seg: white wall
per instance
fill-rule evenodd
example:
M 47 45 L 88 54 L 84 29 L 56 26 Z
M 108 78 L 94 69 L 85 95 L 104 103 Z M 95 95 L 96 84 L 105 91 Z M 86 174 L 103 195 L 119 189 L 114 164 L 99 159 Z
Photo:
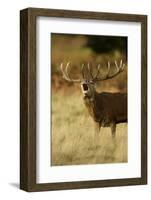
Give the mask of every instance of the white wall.
M 1 93 L 0 102 L 0 137 L 1 135 L 0 144 L 0 193 L 1 199 L 13 198 L 14 199 L 39 199 L 43 198 L 48 199 L 52 198 L 61 199 L 101 199 L 126 199 L 130 198 L 145 199 L 150 199 L 151 193 L 151 155 L 150 151 L 151 147 L 151 136 L 148 137 L 150 147 L 149 148 L 149 184 L 146 186 L 137 186 L 94 189 L 50 192 L 32 193 L 25 193 L 17 188 L 19 177 L 19 10 L 28 7 L 36 7 L 55 8 L 64 9 L 87 10 L 109 12 L 135 13 L 142 14 L 147 14 L 149 22 L 148 25 L 148 35 L 151 35 L 151 25 L 150 21 L 151 13 L 151 5 L 149 5 L 150 0 L 128 0 L 124 1 L 116 0 L 82 0 L 78 1 L 66 0 L 54 0 L 56 1 L 48 0 L 39 0 L 35 1 L 23 0 L 19 1 L 15 0 L 11 1 L 6 0 L 1 2 L 0 11 L 0 71 L 0 95 Z M 148 39 L 148 55 L 150 54 L 151 48 L 151 42 L 149 37 Z M 151 61 L 149 57 L 148 65 L 149 67 Z M 147 73 L 150 74 L 150 68 Z M 151 82 L 149 77 L 149 79 L 149 85 Z M 148 95 L 150 98 L 150 90 Z M 148 131 L 150 133 L 150 126 Z

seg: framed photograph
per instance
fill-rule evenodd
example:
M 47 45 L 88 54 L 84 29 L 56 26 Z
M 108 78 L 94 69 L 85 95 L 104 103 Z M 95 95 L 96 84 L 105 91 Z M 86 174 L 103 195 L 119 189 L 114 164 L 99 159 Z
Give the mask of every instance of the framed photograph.
M 147 184 L 147 16 L 143 15 L 110 13 L 32 8 L 28 8 L 20 11 L 20 188 L 26 191 L 38 191 L 104 187 L 113 186 L 119 186 Z

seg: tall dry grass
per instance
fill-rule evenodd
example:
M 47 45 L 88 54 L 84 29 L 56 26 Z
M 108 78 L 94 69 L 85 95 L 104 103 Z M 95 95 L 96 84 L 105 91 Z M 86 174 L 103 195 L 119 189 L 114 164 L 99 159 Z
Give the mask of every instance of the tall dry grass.
M 52 133 L 51 140 L 52 144 L 51 153 L 51 165 L 67 165 L 86 164 L 109 163 L 116 163 L 127 162 L 127 124 L 120 124 L 117 126 L 116 137 L 115 141 L 112 140 L 110 128 L 101 128 L 100 134 L 95 138 L 94 130 L 94 126 L 92 118 L 88 115 L 87 111 L 83 103 L 82 98 L 80 95 L 74 93 L 69 95 L 63 95 L 60 93 L 56 93 L 52 92 Z

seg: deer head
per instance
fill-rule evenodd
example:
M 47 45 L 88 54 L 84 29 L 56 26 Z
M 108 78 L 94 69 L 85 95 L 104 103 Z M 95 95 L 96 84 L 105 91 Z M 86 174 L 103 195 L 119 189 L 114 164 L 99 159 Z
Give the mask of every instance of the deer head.
M 105 80 L 110 79 L 116 76 L 124 70 L 125 65 L 121 59 L 119 65 L 116 60 L 114 63 L 115 70 L 112 73 L 110 72 L 111 66 L 110 62 L 108 60 L 107 66 L 107 70 L 106 74 L 102 76 L 100 72 L 101 66 L 99 63 L 97 66 L 96 74 L 94 75 L 91 68 L 89 63 L 87 64 L 87 68 L 85 64 L 82 64 L 81 69 L 82 78 L 78 79 L 74 79 L 70 77 L 69 72 L 69 68 L 71 67 L 70 62 L 67 63 L 65 67 L 65 69 L 63 69 L 63 64 L 62 62 L 60 66 L 63 77 L 63 78 L 69 82 L 81 83 L 81 88 L 84 98 L 88 98 L 93 99 L 94 95 L 96 91 L 95 90 L 95 84 L 96 82 Z M 87 72 L 87 73 L 84 72 L 88 71 Z

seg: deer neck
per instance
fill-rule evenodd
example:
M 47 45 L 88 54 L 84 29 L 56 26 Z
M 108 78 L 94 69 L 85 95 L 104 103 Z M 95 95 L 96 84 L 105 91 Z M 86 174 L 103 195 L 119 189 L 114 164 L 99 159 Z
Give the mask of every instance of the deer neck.
M 90 97 L 85 96 L 84 99 L 84 103 L 86 107 L 87 108 L 89 113 L 94 120 L 96 121 L 97 117 L 97 107 L 96 102 L 97 104 L 96 99 L 97 93 L 98 92 L 94 91 L 94 94 Z

